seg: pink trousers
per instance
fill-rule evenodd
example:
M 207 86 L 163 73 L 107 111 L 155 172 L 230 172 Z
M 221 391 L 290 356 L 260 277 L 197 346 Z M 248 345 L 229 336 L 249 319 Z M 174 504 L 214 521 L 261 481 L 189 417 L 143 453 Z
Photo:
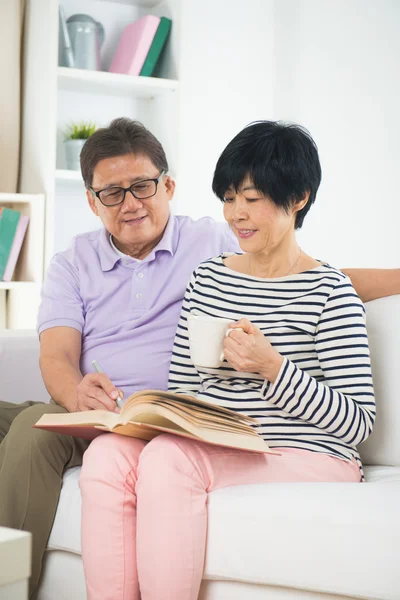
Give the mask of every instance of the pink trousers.
M 80 481 L 82 497 L 82 550 L 87 586 L 87 600 L 197 600 L 204 566 L 207 523 L 207 493 L 228 486 L 277 482 L 360 482 L 360 472 L 355 462 L 344 461 L 325 455 L 301 450 L 281 449 L 281 456 L 258 454 L 218 447 L 168 434 L 160 435 L 149 443 L 115 434 L 106 434 L 95 439 L 85 453 Z

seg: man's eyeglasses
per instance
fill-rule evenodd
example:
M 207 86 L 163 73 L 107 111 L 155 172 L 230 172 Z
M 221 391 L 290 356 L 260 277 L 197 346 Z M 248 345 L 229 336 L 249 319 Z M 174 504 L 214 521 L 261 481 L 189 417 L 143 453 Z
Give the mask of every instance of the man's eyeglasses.
M 135 198 L 140 200 L 149 198 L 155 195 L 157 191 L 157 187 L 160 179 L 167 171 L 163 170 L 156 179 L 148 179 L 136 182 L 127 188 L 113 186 L 97 191 L 91 188 L 89 188 L 91 192 L 97 196 L 102 204 L 108 207 L 117 205 L 123 203 L 127 192 L 129 191 Z

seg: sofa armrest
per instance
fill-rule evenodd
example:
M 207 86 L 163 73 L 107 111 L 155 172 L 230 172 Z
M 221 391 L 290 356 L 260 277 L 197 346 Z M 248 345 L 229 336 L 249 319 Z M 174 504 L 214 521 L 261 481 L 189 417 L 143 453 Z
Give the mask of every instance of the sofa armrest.
M 47 402 L 49 401 L 49 396 L 42 380 L 39 365 L 39 342 L 37 334 L 34 330 L 0 330 L 0 400 L 16 403 L 21 403 L 29 400 Z

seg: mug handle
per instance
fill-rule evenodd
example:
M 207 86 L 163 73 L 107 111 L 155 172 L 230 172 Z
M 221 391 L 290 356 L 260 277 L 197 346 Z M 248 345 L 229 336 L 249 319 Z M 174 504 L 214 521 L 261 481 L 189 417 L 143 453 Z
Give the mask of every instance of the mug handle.
M 229 337 L 230 333 L 235 330 L 239 331 L 243 331 L 243 330 L 240 326 L 239 328 L 229 329 L 226 332 L 225 337 Z M 220 355 L 220 362 L 223 362 L 225 359 L 224 353 L 223 351 Z

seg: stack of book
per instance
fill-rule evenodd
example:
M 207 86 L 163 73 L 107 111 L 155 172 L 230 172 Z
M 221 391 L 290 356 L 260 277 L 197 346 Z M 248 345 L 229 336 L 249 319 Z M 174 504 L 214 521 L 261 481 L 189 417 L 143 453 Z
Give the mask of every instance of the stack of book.
M 126 27 L 123 32 L 109 70 L 111 72 L 133 75 L 148 76 L 152 76 L 168 37 L 171 27 L 172 21 L 165 17 L 157 17 L 153 15 L 147 15 Z
M 23 215 L 18 211 L 4 207 L 3 206 L 0 210 L 0 281 L 10 282 L 12 279 L 25 236 L 29 220 L 28 216 Z

